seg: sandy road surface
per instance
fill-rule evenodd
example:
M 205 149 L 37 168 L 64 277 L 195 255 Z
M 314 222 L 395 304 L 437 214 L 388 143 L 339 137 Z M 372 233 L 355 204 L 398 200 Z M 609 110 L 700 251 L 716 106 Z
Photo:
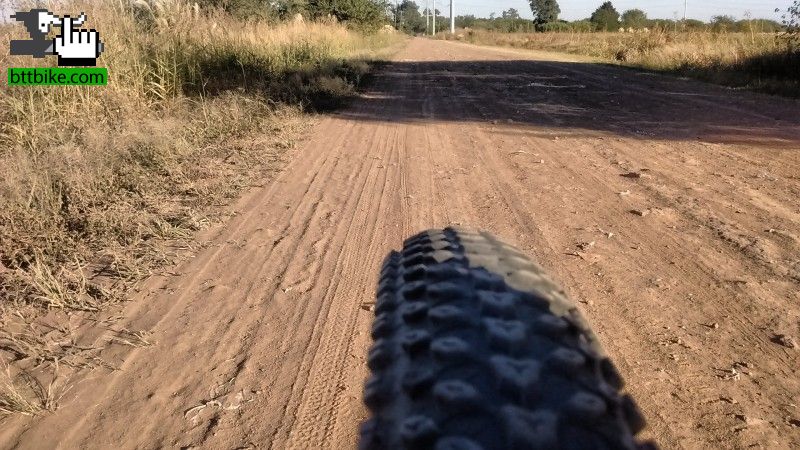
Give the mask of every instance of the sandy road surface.
M 424 228 L 458 224 L 483 228 L 511 240 L 540 261 L 574 296 L 622 371 L 651 423 L 646 433 L 667 448 L 748 447 L 786 448 L 800 445 L 800 352 L 773 342 L 774 334 L 800 335 L 800 127 L 798 103 L 616 68 L 574 62 L 549 56 L 414 39 L 351 108 L 323 119 L 274 182 L 248 193 L 235 207 L 239 215 L 208 237 L 209 244 L 172 276 L 150 280 L 126 312 L 129 329 L 151 329 L 157 345 L 128 352 L 119 372 L 93 372 L 66 395 L 58 412 L 34 421 L 16 420 L 0 431 L 1 447 L 124 448 L 192 447 L 217 448 L 346 448 L 355 444 L 358 421 L 365 415 L 360 399 L 371 315 L 362 304 L 371 299 L 382 257 L 410 234 Z M 622 177 L 635 171 L 641 178 Z

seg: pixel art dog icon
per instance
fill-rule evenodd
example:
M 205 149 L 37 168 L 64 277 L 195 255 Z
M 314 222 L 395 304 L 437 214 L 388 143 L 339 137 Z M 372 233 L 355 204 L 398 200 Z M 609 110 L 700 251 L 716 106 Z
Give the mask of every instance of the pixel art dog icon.
M 82 13 L 76 18 L 66 15 L 62 17 L 56 15 L 45 9 L 34 9 L 27 12 L 18 12 L 10 17 L 23 23 L 32 39 L 29 40 L 12 40 L 10 45 L 11 55 L 27 55 L 36 58 L 43 58 L 49 55 L 56 55 L 58 59 L 58 65 L 64 67 L 87 66 L 96 66 L 97 59 L 104 50 L 104 46 L 97 31 L 93 29 L 81 29 L 87 18 L 86 14 Z M 60 27 L 60 33 L 52 39 L 47 38 L 50 31 L 56 27 Z

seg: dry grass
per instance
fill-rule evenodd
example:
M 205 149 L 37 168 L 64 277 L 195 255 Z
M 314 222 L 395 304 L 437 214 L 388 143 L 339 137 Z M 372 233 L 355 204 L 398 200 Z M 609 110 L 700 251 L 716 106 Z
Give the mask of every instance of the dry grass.
M 0 418 L 7 415 L 18 414 L 29 416 L 35 416 L 49 411 L 53 411 L 58 407 L 58 403 L 68 390 L 55 377 L 45 386 L 36 377 L 25 371 L 21 371 L 15 374 L 7 364 L 4 371 L 0 372 Z
M 18 369 L 36 370 L 45 367 L 57 368 L 63 366 L 75 369 L 92 369 L 98 367 L 102 367 L 109 370 L 115 370 L 116 368 L 98 356 L 101 347 L 83 345 L 78 342 L 74 331 L 64 326 L 56 328 L 36 325 L 32 323 L 25 325 L 18 323 L 4 323 L 4 329 L 0 336 L 0 349 L 9 361 L 2 363 L 15 362 Z M 137 340 L 136 336 L 129 336 L 125 331 L 116 333 L 109 340 L 117 338 L 131 340 Z
M 48 408 L 48 399 L 41 386 L 35 378 L 29 375 L 21 377 L 12 378 L 10 374 L 6 373 L 0 383 L 0 416 L 10 414 L 16 413 L 29 416 L 37 415 Z M 17 378 L 23 378 L 19 381 Z
M 77 314 L 93 315 L 122 298 L 129 285 L 193 249 L 192 234 L 219 219 L 219 207 L 282 164 L 283 154 L 309 122 L 306 110 L 335 106 L 351 96 L 362 75 L 398 37 L 386 34 L 364 36 L 336 23 L 280 23 L 243 22 L 218 11 L 203 11 L 180 1 L 137 0 L 133 3 L 104 0 L 72 7 L 87 12 L 91 26 L 98 29 L 107 49 L 98 62 L 110 70 L 108 87 L 21 87 L 5 89 L 0 98 L 0 361 L 31 368 L 62 363 L 78 368 L 104 364 L 88 349 L 78 346 L 66 330 L 42 332 L 36 325 L 46 315 L 50 324 Z M 46 388 L 37 388 L 21 374 L 0 383 L 0 410 L 33 414 L 50 409 Z M 9 56 L 7 45 L 12 38 L 28 38 L 21 25 L 0 26 L 0 71 L 49 62 Z M 150 345 L 144 333 L 121 331 L 110 341 L 136 347 Z
M 113 331 L 113 335 L 109 337 L 108 342 L 133 347 L 142 348 L 152 346 L 154 342 L 149 339 L 150 333 L 146 331 L 134 331 L 126 329 L 120 329 L 122 330 Z
M 792 96 L 800 96 L 800 54 L 791 51 L 787 41 L 782 35 L 767 33 L 730 33 L 653 31 L 633 33 L 582 33 L 578 32 L 532 33 L 498 33 L 479 30 L 468 30 L 459 33 L 460 38 L 480 45 L 494 45 L 586 55 L 620 63 L 624 65 L 690 76 L 717 83 L 739 88 L 746 88 Z M 448 35 L 440 35 L 445 39 L 454 39 Z

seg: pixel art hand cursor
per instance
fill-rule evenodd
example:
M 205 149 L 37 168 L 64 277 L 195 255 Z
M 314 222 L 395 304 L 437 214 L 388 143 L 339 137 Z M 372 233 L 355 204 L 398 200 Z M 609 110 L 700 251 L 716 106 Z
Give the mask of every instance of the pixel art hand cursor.
M 58 58 L 58 66 L 95 66 L 97 58 L 103 50 L 103 45 L 99 38 L 98 32 L 93 29 L 88 30 L 74 29 L 73 26 L 80 26 L 86 21 L 86 15 L 83 12 L 79 17 L 73 20 L 70 16 L 66 15 L 61 19 L 61 35 L 54 38 L 54 50 Z
M 26 12 L 18 12 L 11 17 L 23 23 L 31 36 L 32 40 L 12 40 L 11 45 L 11 55 L 28 55 L 38 58 L 43 58 L 47 55 L 58 55 L 58 66 L 95 66 L 97 59 L 104 50 L 104 46 L 99 37 L 99 33 L 95 29 L 84 30 L 75 28 L 84 24 L 87 18 L 86 13 L 81 13 L 78 18 L 74 19 L 68 15 L 61 17 L 55 15 L 44 9 L 37 9 Z M 61 34 L 50 40 L 45 39 L 52 27 L 61 27 Z

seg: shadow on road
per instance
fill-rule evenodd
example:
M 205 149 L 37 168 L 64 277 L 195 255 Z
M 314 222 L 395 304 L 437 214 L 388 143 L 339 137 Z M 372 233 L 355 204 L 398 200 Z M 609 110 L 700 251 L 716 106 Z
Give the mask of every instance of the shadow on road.
M 467 61 L 397 62 L 389 65 L 377 75 L 360 100 L 350 108 L 339 112 L 339 116 L 355 120 L 394 121 L 457 121 L 504 124 L 504 132 L 532 133 L 531 126 L 568 130 L 572 133 L 608 132 L 645 139 L 678 140 L 693 140 L 774 148 L 800 148 L 800 100 L 737 91 L 709 84 L 629 69 L 590 63 L 518 60 L 487 61 Z

